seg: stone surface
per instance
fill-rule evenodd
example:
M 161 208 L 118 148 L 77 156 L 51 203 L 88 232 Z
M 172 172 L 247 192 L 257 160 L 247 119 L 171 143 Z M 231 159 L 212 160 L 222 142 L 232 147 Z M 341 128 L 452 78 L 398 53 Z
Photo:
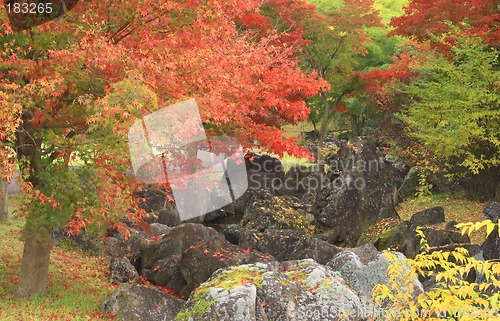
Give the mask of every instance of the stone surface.
M 430 208 L 416 213 L 411 216 L 410 221 L 410 228 L 414 229 L 419 226 L 427 226 L 441 223 L 445 222 L 445 218 L 444 209 L 438 206 L 436 207 Z
M 401 251 L 401 245 L 404 238 L 406 237 L 409 230 L 409 222 L 395 217 L 380 220 L 365 231 L 357 241 L 356 246 L 361 246 L 368 243 L 372 244 L 380 251 L 388 249 L 399 251 Z
M 338 272 L 332 270 L 311 260 L 285 261 L 281 268 L 274 265 L 258 263 L 226 268 L 219 270 L 206 282 L 201 285 L 197 291 L 192 293 L 184 308 L 177 316 L 177 320 L 189 320 L 193 321 L 202 320 L 287 320 L 291 321 L 314 320 L 338 320 L 338 311 L 347 311 L 352 317 L 348 320 L 360 320 L 355 314 L 363 309 L 359 297 L 345 283 Z
M 291 260 L 313 259 L 322 264 L 326 264 L 336 254 L 340 252 L 340 248 L 337 247 L 311 235 L 306 235 L 299 231 L 288 229 L 268 229 L 263 232 L 257 232 L 253 230 L 244 229 L 240 235 L 239 245 L 243 248 L 253 249 L 263 253 L 267 253 L 271 255 L 281 262 Z
M 162 224 L 158 223 L 153 223 L 149 226 L 151 234 L 156 237 L 167 234 L 172 230 L 172 227 L 170 227 L 167 225 Z
M 130 228 L 130 237 L 127 239 L 120 235 L 116 237 L 109 237 L 107 246 L 109 255 L 114 258 L 119 258 L 126 257 L 130 260 L 131 264 L 137 268 L 139 268 L 140 264 L 140 245 L 142 241 L 148 239 L 148 233 Z
M 457 229 L 450 226 L 446 227 L 442 227 L 435 225 L 420 228 L 425 236 L 431 252 L 440 250 L 445 251 L 451 251 L 458 247 L 465 247 L 471 254 L 473 256 L 480 250 L 479 246 L 470 242 L 470 238 L 466 235 L 461 235 L 461 232 Z M 416 234 L 415 230 L 410 229 L 409 231 L 403 240 L 401 246 L 402 251 L 408 258 L 413 258 L 421 251 L 420 238 Z
M 490 235 L 486 239 L 482 245 L 483 255 L 484 259 L 489 260 L 496 260 L 500 259 L 500 237 L 498 233 L 498 226 L 496 226 Z M 500 203 L 489 201 L 485 206 L 483 210 L 483 214 L 486 219 L 490 219 L 493 223 L 498 223 L 500 215 Z
M 171 203 L 168 203 L 167 208 L 160 209 L 150 213 L 146 217 L 146 221 L 151 224 L 157 223 L 160 224 L 172 227 L 181 224 L 181 220 L 178 212 L 175 208 L 175 205 Z
M 101 310 L 106 313 L 116 313 L 119 319 L 129 321 L 169 321 L 174 320 L 175 316 L 183 306 L 185 302 L 167 294 L 154 289 L 148 288 L 138 285 L 122 283 L 115 291 L 105 298 L 101 305 Z
M 288 196 L 278 197 L 265 190 L 262 190 L 255 193 L 245 212 L 240 224 L 242 227 L 262 232 L 267 229 L 294 229 L 306 231 L 310 222 L 300 202 L 297 198 Z
M 306 192 L 306 184 L 301 182 L 313 173 L 313 168 L 309 166 L 298 165 L 294 165 L 285 173 L 282 180 L 277 184 L 276 191 L 276 195 L 285 195 L 298 196 Z
M 397 260 L 404 268 L 404 278 L 409 277 L 414 287 L 413 295 L 414 297 L 423 292 L 423 287 L 416 275 L 412 274 L 410 264 L 404 261 L 405 256 L 401 253 L 397 252 L 392 253 L 393 257 L 389 257 L 386 253 L 379 253 L 368 261 L 365 258 L 364 263 L 355 252 L 348 250 L 344 250 L 333 258 L 327 265 L 335 271 L 339 271 L 340 273 L 361 298 L 365 304 L 371 304 L 372 290 L 376 284 L 389 284 L 388 269 L 391 264 Z M 404 279 L 398 281 L 405 283 Z
M 279 159 L 265 154 L 261 155 L 255 154 L 250 157 L 245 157 L 245 163 L 247 171 L 248 185 L 248 191 L 255 191 L 263 189 L 274 191 L 283 179 L 284 173 L 283 165 Z
M 410 169 L 404 178 L 402 185 L 398 189 L 398 195 L 402 200 L 414 197 L 418 189 L 419 185 L 420 174 L 422 171 L 421 167 L 415 166 Z
M 110 274 L 109 281 L 113 283 L 128 283 L 132 281 L 139 282 L 140 280 L 140 276 L 135 268 L 130 262 L 128 258 L 111 258 L 109 269 Z
M 141 274 L 155 284 L 168 287 L 178 294 L 187 296 L 194 289 L 211 276 L 213 272 L 223 267 L 248 263 L 274 261 L 272 257 L 256 251 L 247 251 L 229 242 L 212 228 L 206 227 L 200 224 L 190 223 L 184 223 L 172 229 L 170 233 L 157 242 L 142 242 L 141 247 Z
M 311 235 L 303 235 L 294 246 L 289 258 L 291 260 L 295 260 L 312 259 L 321 264 L 325 264 L 331 260 L 335 255 L 341 251 L 341 248 L 338 247 Z
M 223 232 L 224 236 L 228 242 L 233 243 L 231 244 L 239 245 L 239 240 L 242 228 L 237 224 L 232 224 L 224 228 Z
M 489 201 L 485 206 L 483 210 L 483 214 L 485 218 L 486 219 L 490 219 L 492 222 L 497 223 L 500 217 L 500 202 L 497 202 Z
M 262 232 L 258 232 L 255 230 L 245 229 L 240 232 L 239 244 L 242 248 L 256 250 L 264 253 L 268 253 L 273 256 L 279 261 L 289 260 L 290 256 L 294 249 L 295 245 L 304 234 L 299 231 L 288 229 L 267 229 Z
M 139 192 L 135 194 L 139 199 L 139 206 L 143 209 L 148 213 L 155 211 L 158 211 L 165 208 L 168 202 L 165 190 L 164 191 L 152 188 L 144 188 Z
M 357 240 L 366 229 L 381 219 L 391 217 L 398 217 L 394 208 L 396 195 L 395 170 L 390 163 L 385 162 L 374 141 L 367 137 L 356 137 L 342 146 L 335 161 L 330 164 L 330 171 L 341 173 L 336 179 L 325 183 L 317 196 L 314 213 L 315 219 L 321 223 L 337 230 L 334 244 L 355 246 Z

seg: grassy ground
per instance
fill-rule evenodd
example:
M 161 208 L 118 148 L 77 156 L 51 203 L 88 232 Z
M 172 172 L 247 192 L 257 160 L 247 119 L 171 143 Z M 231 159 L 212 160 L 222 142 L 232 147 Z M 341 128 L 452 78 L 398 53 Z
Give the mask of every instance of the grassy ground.
M 110 320 L 111 316 L 102 315 L 99 311 L 100 302 L 116 288 L 107 279 L 107 269 L 103 257 L 91 256 L 82 251 L 66 246 L 56 246 L 52 252 L 49 274 L 49 290 L 47 295 L 43 297 L 23 298 L 16 297 L 13 293 L 16 287 L 23 247 L 23 243 L 19 239 L 20 232 L 24 224 L 22 219 L 13 217 L 8 223 L 0 223 L 0 253 L 1 257 L 0 268 L 0 320 L 20 320 L 24 321 L 35 320 Z M 10 208 L 15 208 L 15 198 Z
M 315 128 L 313 126 L 310 122 L 305 121 L 301 122 L 300 122 L 296 125 L 286 125 L 281 128 L 284 132 L 284 137 L 293 137 L 302 138 L 302 133 L 305 132 L 311 131 Z
M 402 219 L 407 220 L 415 213 L 422 210 L 436 206 L 440 206 L 444 208 L 445 214 L 445 218 L 447 222 L 455 220 L 460 223 L 463 222 L 475 222 L 484 220 L 482 211 L 486 203 L 467 200 L 465 197 L 457 196 L 452 196 L 444 194 L 438 194 L 436 195 L 432 195 L 420 197 L 408 200 L 398 205 L 396 209 Z M 485 238 L 485 233 L 480 232 L 476 233 L 471 236 L 471 241 L 477 244 L 482 244 Z

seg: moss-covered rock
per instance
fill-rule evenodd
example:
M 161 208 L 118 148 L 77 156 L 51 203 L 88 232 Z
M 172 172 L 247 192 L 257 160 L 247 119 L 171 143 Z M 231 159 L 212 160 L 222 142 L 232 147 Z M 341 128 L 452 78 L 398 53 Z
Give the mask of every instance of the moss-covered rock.
M 339 311 L 343 311 L 352 316 L 349 320 L 360 320 L 354 315 L 362 309 L 360 298 L 348 287 L 339 273 L 310 259 L 309 260 L 291 261 L 286 262 L 281 266 L 259 263 L 226 268 L 218 271 L 206 282 L 193 292 L 185 306 L 176 317 L 177 321 L 218 320 L 237 321 L 258 320 L 318 320 L 317 316 L 321 314 L 323 320 L 338 320 Z
M 173 320 L 185 302 L 179 299 L 155 289 L 145 287 L 140 285 L 122 283 L 119 287 L 104 300 L 101 305 L 101 310 L 107 313 L 112 313 L 117 315 L 121 320 L 134 321 L 156 321 Z
M 268 190 L 257 191 L 245 212 L 241 222 L 241 226 L 246 228 L 255 230 L 261 232 L 267 229 L 295 229 L 307 234 L 314 234 L 314 227 L 311 223 L 312 218 L 308 217 L 299 200 L 293 197 L 287 196 L 278 197 L 273 195 Z
M 390 249 L 398 251 L 401 251 L 401 247 L 402 241 L 408 232 L 409 230 L 409 223 L 396 217 L 379 220 L 380 221 L 368 228 L 357 241 L 356 246 L 361 246 L 365 244 L 373 244 L 380 251 Z

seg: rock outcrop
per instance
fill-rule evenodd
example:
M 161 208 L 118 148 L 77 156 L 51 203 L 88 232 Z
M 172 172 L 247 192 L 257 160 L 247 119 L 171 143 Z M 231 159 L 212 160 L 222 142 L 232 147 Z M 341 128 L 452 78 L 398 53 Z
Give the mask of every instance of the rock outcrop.
M 381 219 L 398 216 L 394 208 L 396 196 L 395 170 L 390 163 L 386 162 L 373 140 L 367 137 L 357 137 L 342 145 L 337 157 L 330 165 L 328 177 L 333 180 L 325 182 L 316 199 L 314 214 L 316 220 L 335 231 L 333 242 L 337 244 L 354 246 L 361 235 L 366 229 Z

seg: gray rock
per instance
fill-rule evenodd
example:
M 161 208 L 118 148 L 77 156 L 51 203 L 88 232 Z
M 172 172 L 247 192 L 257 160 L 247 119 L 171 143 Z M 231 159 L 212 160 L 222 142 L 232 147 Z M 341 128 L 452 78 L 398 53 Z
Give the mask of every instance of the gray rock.
M 174 320 L 175 316 L 186 302 L 155 289 L 148 288 L 138 285 L 123 283 L 101 303 L 101 310 L 106 313 L 116 313 L 121 320 L 132 321 L 167 321 Z
M 491 233 L 486 239 L 482 245 L 481 247 L 483 252 L 483 255 L 484 259 L 489 260 L 499 260 L 500 258 L 500 238 L 498 232 L 498 226 L 496 226 Z
M 500 217 L 500 202 L 497 202 L 489 201 L 485 206 L 483 210 L 483 214 L 485 218 L 486 219 L 490 219 L 492 222 L 497 223 Z
M 361 320 L 354 315 L 363 308 L 360 299 L 345 283 L 338 272 L 332 270 L 311 260 L 284 262 L 281 268 L 271 265 L 259 263 L 229 267 L 215 272 L 211 278 L 200 286 L 198 291 L 192 293 L 185 307 L 177 316 L 177 320 L 283 320 L 297 321 L 308 320 L 338 320 L 338 311 L 348 311 L 352 317 L 348 320 Z
M 462 235 L 458 229 L 449 227 L 442 228 L 438 226 L 428 226 L 420 228 L 422 231 L 430 248 L 429 251 L 451 251 L 458 247 L 463 247 L 467 249 L 473 257 L 480 249 L 478 245 L 470 243 L 470 238 L 466 235 Z M 403 240 L 401 246 L 402 251 L 408 258 L 413 258 L 424 249 L 420 246 L 420 237 L 417 236 L 415 230 L 409 230 L 409 231 Z
M 335 255 L 341 251 L 341 248 L 338 247 L 311 235 L 304 235 L 293 245 L 293 249 L 289 257 L 290 260 L 295 260 L 312 259 L 317 262 L 321 264 L 325 264 L 331 260 Z
M 288 229 L 267 229 L 262 232 L 257 232 L 256 230 L 244 229 L 240 232 L 239 244 L 241 248 L 256 250 L 264 253 L 268 253 L 273 256 L 279 261 L 290 260 L 290 255 L 293 251 L 295 245 L 304 234 L 299 231 Z
M 357 247 L 367 244 L 373 244 L 377 250 L 381 251 L 389 249 L 399 251 L 401 251 L 401 246 L 403 239 L 407 236 L 409 229 L 409 222 L 394 217 L 380 220 L 365 231 L 358 240 L 356 244 Z
M 485 240 L 481 247 L 483 252 L 484 259 L 489 260 L 496 260 L 500 259 L 500 238 L 498 232 L 498 226 L 496 226 L 489 236 Z M 500 202 L 495 202 L 489 201 L 485 206 L 483 210 L 483 214 L 485 218 L 490 220 L 495 223 L 498 223 L 500 215 Z
M 369 261 L 362 262 L 359 256 L 352 251 L 345 250 L 335 256 L 327 265 L 335 271 L 339 271 L 342 276 L 347 282 L 360 296 L 364 304 L 371 304 L 373 287 L 377 284 L 389 284 L 388 269 L 393 262 L 385 253 L 379 253 Z M 404 268 L 404 277 L 409 276 L 414 287 L 413 295 L 414 297 L 423 292 L 423 287 L 417 276 L 412 274 L 410 264 L 404 261 L 404 254 L 397 252 L 393 252 L 395 257 Z M 405 279 L 400 279 L 398 282 L 405 283 Z
M 209 278 L 213 272 L 223 267 L 260 261 L 265 262 L 276 260 L 270 256 L 265 255 L 257 251 L 245 251 L 241 248 L 229 242 L 212 228 L 193 223 L 184 223 L 172 229 L 170 233 L 157 242 L 142 242 L 141 247 L 141 275 L 155 284 L 168 287 L 180 295 L 188 295 L 191 291 Z
M 109 267 L 110 274 L 109 281 L 113 283 L 128 283 L 132 281 L 138 282 L 140 281 L 140 277 L 137 271 L 127 258 L 112 258 Z
M 445 222 L 445 218 L 444 209 L 438 206 L 436 207 L 430 208 L 416 213 L 411 216 L 410 221 L 410 228 L 414 229 L 419 226 L 425 226 L 437 224 Z
M 262 190 L 255 193 L 245 212 L 240 224 L 244 228 L 255 230 L 258 232 L 262 232 L 267 229 L 296 229 L 305 232 L 309 225 L 310 221 L 303 208 L 303 206 L 297 198 L 288 196 L 277 197 L 266 190 Z
M 268 253 L 274 257 L 279 261 L 297 260 L 308 259 L 313 259 L 321 264 L 325 264 L 332 259 L 334 255 L 340 252 L 340 248 L 313 236 L 307 235 L 299 231 L 288 229 L 268 229 L 263 232 L 257 232 L 253 230 L 244 229 L 240 235 L 239 245 L 243 248 L 253 249 L 264 253 Z
M 411 168 L 404 178 L 402 185 L 399 187 L 398 192 L 399 197 L 404 200 L 415 196 L 417 192 L 419 186 L 419 182 L 421 171 L 422 173 L 422 167 L 416 166 Z
M 148 213 L 155 211 L 158 211 L 165 208 L 168 202 L 167 197 L 167 193 L 164 191 L 152 188 L 144 188 L 139 192 L 135 195 L 139 198 L 139 206 L 143 209 Z
M 279 159 L 268 155 L 261 155 L 255 154 L 251 157 L 246 157 L 245 160 L 246 170 L 247 168 L 248 188 L 249 191 L 266 190 L 274 191 L 283 179 L 284 173 L 283 165 Z
M 127 257 L 134 266 L 138 267 L 140 263 L 140 245 L 142 241 L 148 239 L 148 233 L 131 228 L 129 229 L 130 235 L 128 239 L 125 239 L 121 234 L 116 237 L 109 237 L 107 247 L 108 253 L 111 257 L 118 258 Z
M 236 224 L 232 224 L 228 226 L 223 230 L 224 238 L 225 236 L 226 240 L 233 244 L 237 245 L 239 244 L 239 240 L 242 228 L 238 225 Z
M 313 173 L 313 168 L 309 166 L 298 165 L 294 165 L 285 173 L 283 179 L 279 183 L 275 191 L 276 195 L 285 195 L 298 196 L 305 193 L 307 189 L 305 189 L 307 182 L 303 181 L 305 179 Z M 321 184 L 318 185 L 321 186 Z
M 166 225 L 158 223 L 154 223 L 150 224 L 150 233 L 156 237 L 167 234 L 172 230 L 172 227 L 170 227 Z
M 164 208 L 151 213 L 147 216 L 146 221 L 151 224 L 157 223 L 171 227 L 176 226 L 182 223 L 178 211 L 174 208 L 169 207 L 176 207 L 169 203 L 168 208 Z
M 192 319 L 195 320 L 205 320 L 210 321 L 214 320 L 227 321 L 245 321 L 256 320 L 256 307 L 257 291 L 255 285 L 242 285 L 227 289 L 214 287 L 209 290 L 205 300 L 214 301 L 208 310 Z M 187 305 L 189 309 L 189 301 Z
M 330 164 L 330 170 L 340 172 L 339 176 L 334 180 L 324 184 L 316 199 L 314 214 L 315 220 L 327 226 L 337 228 L 335 244 L 353 246 L 364 231 L 380 219 L 398 216 L 394 208 L 395 204 L 396 187 L 394 178 L 395 170 L 390 164 L 385 162 L 374 141 L 367 137 L 357 137 L 342 146 L 337 160 Z

